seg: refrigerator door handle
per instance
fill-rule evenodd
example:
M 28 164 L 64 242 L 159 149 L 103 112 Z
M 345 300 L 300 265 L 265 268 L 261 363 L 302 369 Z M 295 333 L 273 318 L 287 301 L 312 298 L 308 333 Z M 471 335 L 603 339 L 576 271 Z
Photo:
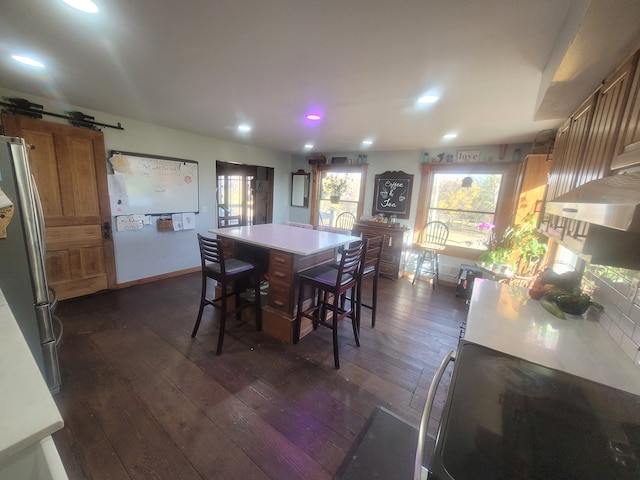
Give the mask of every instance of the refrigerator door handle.
M 38 188 L 34 177 L 31 174 L 31 184 L 33 191 L 33 198 L 36 209 L 36 213 L 38 218 L 40 245 L 43 260 L 46 258 L 46 240 L 45 221 L 44 214 L 41 201 L 39 194 Z
M 48 292 L 45 265 L 45 256 L 41 253 L 45 250 L 42 243 L 44 235 L 44 225 L 41 221 L 42 208 L 40 202 L 30 170 L 28 152 L 23 138 L 20 143 L 11 145 L 12 153 L 15 159 L 22 159 L 22 161 L 15 161 L 14 166 L 23 217 L 25 238 L 28 246 L 28 254 L 32 275 L 34 279 L 33 284 L 36 305 L 48 304 Z
M 57 340 L 53 329 L 52 316 L 49 303 L 45 305 L 40 305 L 36 306 L 36 316 L 40 338 L 41 344 Z

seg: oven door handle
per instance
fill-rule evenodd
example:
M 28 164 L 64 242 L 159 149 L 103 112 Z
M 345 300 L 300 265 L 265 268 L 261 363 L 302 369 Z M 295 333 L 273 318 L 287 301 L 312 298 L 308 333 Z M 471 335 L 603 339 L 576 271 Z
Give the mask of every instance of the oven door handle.
M 426 400 L 420 423 L 418 439 L 415 459 L 413 480 L 421 480 L 421 476 L 423 461 L 423 453 L 425 441 L 427 433 L 429 420 L 435 398 L 436 392 L 449 362 L 455 361 L 456 353 L 452 350 L 447 353 L 435 374 L 429 389 Z

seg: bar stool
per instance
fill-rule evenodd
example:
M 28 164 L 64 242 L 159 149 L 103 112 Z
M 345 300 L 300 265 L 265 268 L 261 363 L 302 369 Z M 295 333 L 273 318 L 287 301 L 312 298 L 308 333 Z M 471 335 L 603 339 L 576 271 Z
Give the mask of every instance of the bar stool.
M 221 355 L 225 331 L 226 317 L 229 313 L 236 313 L 236 318 L 240 319 L 240 312 L 246 307 L 255 306 L 256 326 L 257 332 L 262 330 L 261 302 L 260 297 L 260 273 L 254 265 L 234 258 L 224 258 L 221 240 L 208 238 L 197 234 L 201 256 L 202 274 L 202 285 L 200 305 L 197 319 L 191 336 L 196 337 L 205 305 L 210 305 L 221 311 L 220 327 L 216 355 Z M 254 299 L 250 304 L 247 300 L 241 299 L 236 280 L 253 278 L 254 288 Z M 215 279 L 219 283 L 220 297 L 207 299 L 207 278 Z M 231 296 L 235 296 L 235 307 L 232 311 L 227 309 L 227 298 Z M 230 292 L 228 286 L 232 287 Z M 219 306 L 216 302 L 220 302 Z
M 426 260 L 429 268 L 425 272 L 433 277 L 432 284 L 432 288 L 435 289 L 436 284 L 439 283 L 439 252 L 444 251 L 449 233 L 448 227 L 445 223 L 438 221 L 430 221 L 424 228 L 419 236 L 417 246 L 421 252 L 418 258 L 416 270 L 412 283 L 413 286 L 423 272 L 423 267 Z
M 357 287 L 360 275 L 360 270 L 365 251 L 363 242 L 356 241 L 343 251 L 338 269 L 333 268 L 329 265 L 320 265 L 303 271 L 298 274 L 299 290 L 297 312 L 294 328 L 293 343 L 298 344 L 300 337 L 300 331 L 302 318 L 308 318 L 312 321 L 313 329 L 317 330 L 318 325 L 322 325 L 331 329 L 333 334 L 333 342 L 334 364 L 336 369 L 340 369 L 338 342 L 338 322 L 347 317 L 351 317 L 354 337 L 357 346 L 360 346 L 359 337 L 359 321 L 357 314 L 356 302 L 352 301 L 345 302 L 345 295 L 349 292 L 350 299 L 357 299 Z M 315 304 L 304 310 L 304 292 L 307 285 L 317 291 Z
M 379 270 L 383 246 L 384 236 L 378 236 L 365 239 L 365 252 L 363 264 L 361 270 L 357 291 L 358 295 L 357 302 L 358 314 L 357 312 L 358 323 L 361 316 L 360 314 L 361 306 L 370 309 L 372 314 L 371 327 L 375 328 L 377 301 Z M 372 296 L 371 305 L 363 303 L 362 289 L 364 280 L 368 278 L 372 278 Z

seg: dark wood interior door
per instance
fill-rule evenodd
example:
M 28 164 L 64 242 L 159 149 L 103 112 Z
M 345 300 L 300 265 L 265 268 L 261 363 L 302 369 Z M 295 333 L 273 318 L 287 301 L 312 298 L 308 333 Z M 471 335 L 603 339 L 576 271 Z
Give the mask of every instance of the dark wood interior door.
M 5 135 L 21 137 L 34 147 L 30 153 L 31 169 L 37 185 L 44 212 L 47 244 L 46 265 L 48 283 L 55 288 L 60 300 L 90 294 L 115 287 L 116 283 L 114 251 L 111 233 L 111 218 L 107 182 L 106 157 L 104 139 L 102 132 L 8 114 L 2 114 L 2 122 Z

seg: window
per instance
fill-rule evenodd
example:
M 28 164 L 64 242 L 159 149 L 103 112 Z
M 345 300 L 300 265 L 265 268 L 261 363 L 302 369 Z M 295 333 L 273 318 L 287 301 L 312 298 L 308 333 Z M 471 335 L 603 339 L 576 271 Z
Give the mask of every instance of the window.
M 457 257 L 474 259 L 487 248 L 492 238 L 500 238 L 511 220 L 517 173 L 519 164 L 514 162 L 479 163 L 462 162 L 443 164 L 422 164 L 419 204 L 414 232 L 416 237 L 428 221 L 439 220 L 447 224 L 449 231 L 446 253 Z
M 428 221 L 441 221 L 448 225 L 449 230 L 448 245 L 482 250 L 486 250 L 492 240 L 496 218 L 496 211 L 502 178 L 502 174 L 481 173 L 477 174 L 459 173 L 434 173 L 433 176 L 428 208 Z
M 336 227 L 338 216 L 344 213 L 351 214 L 356 221 L 362 216 L 363 208 L 367 166 L 361 165 L 322 165 L 313 167 L 313 180 L 311 222 L 315 226 L 319 225 L 332 227 Z

